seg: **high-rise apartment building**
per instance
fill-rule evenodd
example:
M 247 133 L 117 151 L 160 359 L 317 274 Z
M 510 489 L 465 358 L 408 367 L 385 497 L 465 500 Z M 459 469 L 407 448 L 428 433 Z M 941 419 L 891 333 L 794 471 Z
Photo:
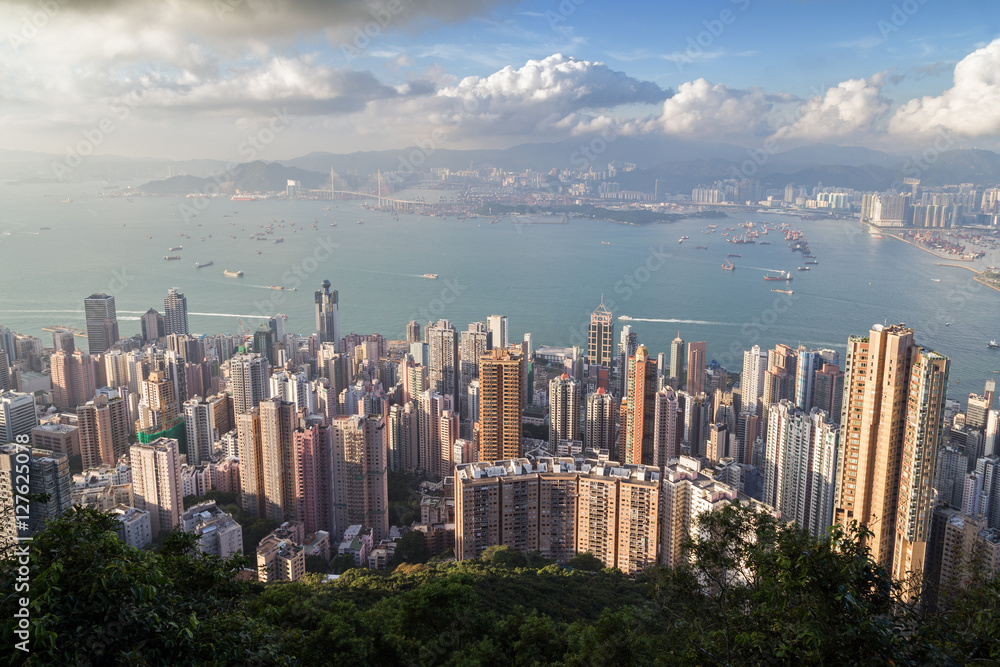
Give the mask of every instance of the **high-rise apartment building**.
M 602 298 L 601 305 L 591 314 L 588 338 L 588 362 L 597 365 L 611 367 L 614 353 L 614 321 L 612 312 L 605 307 Z
M 176 334 L 189 334 L 187 302 L 186 297 L 175 287 L 168 289 L 168 294 L 164 301 L 165 312 L 164 315 L 164 325 L 165 335 Z
M 119 336 L 115 302 L 115 298 L 106 294 L 99 294 L 95 293 L 84 299 L 84 309 L 90 354 L 103 353 L 119 340 Z
M 234 410 L 237 415 L 247 412 L 259 405 L 260 401 L 269 397 L 270 387 L 269 380 L 270 366 L 266 358 L 257 353 L 245 353 L 236 355 L 230 359 L 229 364 L 230 373 L 229 386 L 234 399 Z
M 414 472 L 419 468 L 419 445 L 420 437 L 418 412 L 413 401 L 405 404 L 394 404 L 390 406 L 387 418 L 388 444 L 389 454 L 389 468 L 394 471 L 401 471 Z
M 844 374 L 838 364 L 823 363 L 820 368 L 815 371 L 813 398 L 811 407 L 818 408 L 826 412 L 833 421 L 839 423 L 841 418 L 844 392 Z
M 334 467 L 333 474 L 335 534 L 341 535 L 348 526 L 358 524 L 373 529 L 373 540 L 381 540 L 388 535 L 387 465 L 388 449 L 385 421 L 381 416 L 365 417 L 356 415 L 349 417 L 338 417 L 331 425 Z
M 550 418 L 549 435 L 550 451 L 555 452 L 559 441 L 580 441 L 580 383 L 575 379 L 564 373 L 560 376 L 550 380 L 548 397 Z
M 29 435 L 34 427 L 39 425 L 34 398 L 32 394 L 10 391 L 0 392 L 0 438 L 3 438 L 2 442 L 14 442 L 17 435 Z
M 440 320 L 436 323 L 429 323 L 424 330 L 428 346 L 428 375 L 429 387 L 440 394 L 450 396 L 456 409 L 459 403 L 460 371 L 459 346 L 458 332 L 452 324 L 446 320 Z
M 183 508 L 183 499 L 180 475 L 181 464 L 177 441 L 169 438 L 160 438 L 148 444 L 135 444 L 130 447 L 130 456 L 134 500 L 136 508 L 150 512 L 151 531 L 154 537 L 161 531 L 173 530 L 179 523 Z
M 255 406 L 250 411 L 238 414 L 236 420 L 242 509 L 251 517 L 266 517 L 264 481 L 264 463 L 262 447 L 260 408 Z
M 96 380 L 97 370 L 92 356 L 78 349 L 70 352 L 62 351 L 54 353 L 50 358 L 51 379 L 54 405 L 62 409 L 70 409 L 82 404 L 91 399 L 95 395 L 97 384 Z
M 618 398 L 625 398 L 627 390 L 628 360 L 635 354 L 638 348 L 638 340 L 637 335 L 632 329 L 631 325 L 624 325 L 620 331 L 616 362 L 614 366 L 616 381 L 614 390 Z
M 216 428 L 216 421 L 213 403 L 197 396 L 192 399 L 184 402 L 183 407 L 186 435 L 186 451 L 187 463 L 192 466 L 212 459 L 214 452 L 214 444 L 221 435 Z
M 293 434 L 297 425 L 295 404 L 276 398 L 263 399 L 259 406 L 261 430 L 261 448 L 263 471 L 265 516 L 279 523 L 295 520 L 295 464 Z
M 663 475 L 663 488 L 660 527 L 660 562 L 669 567 L 675 567 L 683 563 L 686 556 L 683 550 L 683 544 L 686 538 L 696 538 L 699 534 L 698 516 L 705 512 L 715 511 L 737 500 L 737 489 L 717 481 L 701 472 L 701 463 L 697 458 L 682 456 L 665 467 Z
M 453 462 L 453 450 L 454 440 L 458 437 L 456 417 L 451 396 L 443 395 L 429 388 L 418 396 L 419 416 L 419 467 L 426 473 L 441 479 L 451 474 Z
M 875 534 L 865 542 L 874 560 L 892 569 L 893 576 L 903 579 L 908 571 L 922 572 L 924 545 L 931 521 L 934 469 L 940 444 L 948 365 L 947 359 L 916 346 L 913 329 L 901 325 L 874 325 L 868 336 L 852 336 L 848 342 L 845 372 L 841 441 L 838 456 L 834 522 L 845 526 L 856 519 Z
M 104 395 L 98 395 L 91 401 L 77 408 L 76 412 L 80 443 L 82 463 L 84 469 L 102 466 L 114 466 L 122 456 L 129 452 L 130 416 L 127 399 L 123 397 L 110 398 Z
M 164 316 L 160 314 L 154 309 L 150 308 L 140 318 L 140 322 L 141 334 L 144 342 L 153 343 L 166 335 L 166 325 Z
M 759 415 L 762 410 L 761 402 L 763 397 L 765 373 L 767 369 L 767 354 L 761 350 L 760 345 L 755 345 L 749 350 L 744 352 L 743 365 L 741 376 L 741 394 L 743 411 L 751 411 Z
M 480 393 L 479 426 L 480 430 L 479 455 L 480 460 L 499 460 L 505 458 L 518 458 L 522 453 L 522 387 L 524 368 L 522 357 L 507 350 L 496 347 L 480 359 Z
M 459 401 L 461 418 L 463 422 L 475 421 L 472 414 L 478 410 L 478 405 L 470 404 L 469 387 L 472 381 L 478 379 L 478 367 L 480 358 L 490 350 L 492 337 L 485 322 L 475 322 L 469 324 L 467 331 L 461 332 L 459 346 L 460 368 L 460 390 Z
M 491 336 L 492 349 L 501 348 L 506 349 L 508 345 L 507 317 L 504 315 L 490 315 L 487 319 L 487 329 Z
M 686 389 L 687 393 L 695 396 L 706 391 L 706 381 L 705 372 L 707 347 L 705 342 L 693 342 L 688 344 L 687 369 L 687 378 Z
M 822 410 L 814 409 L 808 413 L 797 409 L 788 399 L 769 406 L 768 428 L 764 461 L 765 486 L 763 501 L 776 510 L 781 518 L 793 520 L 817 538 L 824 536 L 832 521 L 839 429 Z
M 329 280 L 323 280 L 321 284 L 322 289 L 314 293 L 317 337 L 320 343 L 331 342 L 339 346 L 341 338 L 339 320 L 339 293 L 335 290 L 331 292 L 330 288 L 331 284 Z M 345 350 L 339 350 L 338 346 L 338 351 L 345 352 Z
M 809 410 L 813 405 L 815 398 L 815 392 L 816 372 L 820 370 L 824 364 L 839 364 L 839 354 L 835 351 L 830 349 L 810 350 L 801 345 L 796 352 L 796 367 L 794 404 L 801 410 Z
M 653 458 L 652 465 L 660 467 L 667 465 L 668 461 L 676 458 L 680 455 L 679 414 L 679 402 L 677 392 L 668 386 L 655 393 L 654 400 L 653 448 Z
M 616 431 L 616 425 L 618 414 L 618 401 L 602 387 L 587 397 L 584 446 L 590 451 L 603 451 L 609 455 L 617 450 Z
M 671 342 L 670 349 L 670 366 L 669 377 L 679 382 L 680 379 L 685 369 L 685 342 L 680 336 L 678 331 L 678 336 Z M 676 387 L 681 386 L 677 383 Z
M 329 428 L 319 423 L 312 423 L 295 430 L 293 434 L 295 515 L 302 524 L 306 534 L 313 534 L 321 530 L 332 534 L 334 526 L 333 489 L 333 462 L 332 441 Z
M 645 345 L 639 345 L 635 354 L 628 358 L 626 369 L 625 413 L 621 416 L 624 432 L 624 449 L 619 452 L 618 460 L 627 464 L 638 464 L 653 465 L 654 459 L 655 408 L 654 403 L 657 388 L 655 365 L 650 359 Z
M 408 322 L 406 329 L 406 342 L 409 343 L 419 342 L 422 340 L 421 335 L 421 324 L 415 320 Z
M 57 517 L 72 507 L 71 482 L 67 458 L 51 451 L 8 442 L 0 445 L 0 507 L 13 508 L 15 491 L 21 496 L 27 478 L 27 491 L 33 494 L 48 494 L 47 501 L 35 500 L 29 503 L 27 515 L 9 508 L 0 518 L 0 546 L 8 546 L 19 537 L 28 537 L 41 528 L 46 521 Z

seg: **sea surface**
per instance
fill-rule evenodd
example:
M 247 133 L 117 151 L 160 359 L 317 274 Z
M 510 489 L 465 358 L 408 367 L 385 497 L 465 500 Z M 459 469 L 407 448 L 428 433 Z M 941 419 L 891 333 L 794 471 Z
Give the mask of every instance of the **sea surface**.
M 966 269 L 935 265 L 944 260 L 891 238 L 875 239 L 848 221 L 811 221 L 775 214 L 749 214 L 752 221 L 787 222 L 804 232 L 819 263 L 806 273 L 795 270 L 805 262 L 775 231 L 761 238 L 772 245 L 726 244 L 723 229 L 744 222 L 746 215 L 637 227 L 605 222 L 572 220 L 567 224 L 489 224 L 489 219 L 400 215 L 364 209 L 359 201 L 260 200 L 251 202 L 177 197 L 102 198 L 100 184 L 0 184 L 0 325 L 52 341 L 42 327 L 60 324 L 84 328 L 83 298 L 97 291 L 115 295 L 122 336 L 139 332 L 139 316 L 151 306 L 161 312 L 168 287 L 177 287 L 187 296 L 191 332 L 206 333 L 254 330 L 269 314 L 286 314 L 287 330 L 307 335 L 314 330 L 313 293 L 326 278 L 339 293 L 342 332 L 375 333 L 401 340 L 408 320 L 448 319 L 461 330 L 491 314 L 507 314 L 511 341 L 531 331 L 534 345 L 585 345 L 588 317 L 603 299 L 621 325 L 629 324 L 652 355 L 667 351 L 677 333 L 686 341 L 707 341 L 708 355 L 736 373 L 741 370 L 743 351 L 756 343 L 766 348 L 778 343 L 844 350 L 849 334 L 865 334 L 874 323 L 905 323 L 915 329 L 918 342 L 952 358 L 950 397 L 964 401 L 970 391 L 982 392 L 986 379 L 1000 379 L 1000 350 L 987 349 L 988 340 L 1000 338 L 1000 293 L 976 283 Z M 763 281 L 767 271 L 790 270 L 790 283 Z M 262 242 L 248 237 L 273 221 L 274 234 Z M 721 262 L 735 252 L 736 271 L 722 271 Z M 996 252 L 972 266 L 1000 265 Z M 224 269 L 244 271 L 244 278 L 225 278 Z M 427 201 L 436 201 L 438 194 L 420 191 Z M 792 295 L 772 292 L 772 288 L 794 290 Z M 195 261 L 214 264 L 197 270 Z

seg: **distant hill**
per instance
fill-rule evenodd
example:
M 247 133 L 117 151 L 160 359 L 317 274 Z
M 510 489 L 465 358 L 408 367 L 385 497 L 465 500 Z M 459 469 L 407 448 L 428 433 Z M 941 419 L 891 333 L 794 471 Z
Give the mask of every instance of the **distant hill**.
M 204 193 L 218 191 L 227 194 L 237 191 L 252 192 L 280 191 L 285 189 L 288 180 L 299 180 L 303 189 L 315 189 L 329 183 L 328 175 L 275 163 L 256 161 L 239 165 L 231 174 L 227 175 L 228 180 L 218 182 L 214 179 L 185 176 L 180 176 L 145 183 L 136 189 L 147 194 L 162 195 L 179 195 L 200 192 Z

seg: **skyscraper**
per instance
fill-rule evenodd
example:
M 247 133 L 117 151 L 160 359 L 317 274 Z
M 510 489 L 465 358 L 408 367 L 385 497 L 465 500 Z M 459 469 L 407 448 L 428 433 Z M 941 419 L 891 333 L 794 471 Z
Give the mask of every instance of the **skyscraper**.
M 679 408 L 678 396 L 675 390 L 666 386 L 654 395 L 653 466 L 665 466 L 669 460 L 676 458 L 680 455 L 680 440 L 678 432 Z
M 409 343 L 419 342 L 422 340 L 421 335 L 421 324 L 415 320 L 408 322 L 406 329 L 406 342 Z
M 230 373 L 229 387 L 234 399 L 235 414 L 248 412 L 265 398 L 269 397 L 270 386 L 269 381 L 269 364 L 264 357 L 256 353 L 246 353 L 233 356 L 229 362 Z
M 688 394 L 695 396 L 706 391 L 705 374 L 706 355 L 707 351 L 705 342 L 693 342 L 688 344 L 687 371 L 687 379 L 686 390 Z
M 10 391 L 0 392 L 0 437 L 3 443 L 14 442 L 17 435 L 29 435 L 32 429 L 39 424 L 37 416 L 34 398 L 33 394 Z
M 480 460 L 496 460 L 519 457 L 522 453 L 522 382 L 524 370 L 523 358 L 502 347 L 490 351 L 480 359 L 480 407 L 479 411 L 480 439 Z
M 57 352 L 51 356 L 50 361 L 51 380 L 53 392 L 53 401 L 58 408 L 69 409 L 81 405 L 92 398 L 96 391 L 96 367 L 92 356 L 80 350 L 70 352 L 62 351 Z
M 77 413 L 82 463 L 84 469 L 103 465 L 115 466 L 120 457 L 129 452 L 130 416 L 127 401 L 124 397 L 109 398 L 103 395 L 98 395 L 92 400 L 76 409 Z
M 832 421 L 839 423 L 841 418 L 844 392 L 844 374 L 838 364 L 823 363 L 821 367 L 815 371 L 813 398 L 811 407 L 816 407 L 826 412 Z
M 294 491 L 296 507 L 295 515 L 297 520 L 302 522 L 305 534 L 313 534 L 320 530 L 333 534 L 334 529 L 333 510 L 333 468 L 332 445 L 329 428 L 318 423 L 312 423 L 294 430 Z
M 458 406 L 459 402 L 460 370 L 458 333 L 453 325 L 447 320 L 440 320 L 434 324 L 428 324 L 425 330 L 428 347 L 428 373 L 429 387 L 441 394 L 451 397 L 453 406 Z
M 500 348 L 507 348 L 508 344 L 507 319 L 506 315 L 490 315 L 487 319 L 487 328 L 491 335 L 492 345 L 493 349 Z
M 152 535 L 156 536 L 159 532 L 172 530 L 180 521 L 180 517 L 183 511 L 180 471 L 181 464 L 177 441 L 169 438 L 160 438 L 148 444 L 135 444 L 130 447 L 130 461 L 132 469 L 132 481 L 135 507 L 150 512 L 150 522 Z
M 334 473 L 333 477 L 335 533 L 340 534 L 350 525 L 360 524 L 373 530 L 373 539 L 379 541 L 388 535 L 387 463 L 387 434 L 384 420 L 381 416 L 365 417 L 355 415 L 350 417 L 339 417 L 332 422 L 331 429 L 333 448 Z
M 565 373 L 558 377 L 550 380 L 548 397 L 550 418 L 549 437 L 550 451 L 554 453 L 559 442 L 564 440 L 571 441 L 580 440 L 580 383 Z
M 337 290 L 330 291 L 331 284 L 329 280 L 323 280 L 321 284 L 322 290 L 315 292 L 316 327 L 319 343 L 332 342 L 339 346 L 340 339 L 339 312 L 339 295 Z
M 478 378 L 478 366 L 480 358 L 491 348 L 491 336 L 484 322 L 475 322 L 469 324 L 467 331 L 461 332 L 459 348 L 460 364 L 460 392 L 459 399 L 461 419 L 465 422 L 474 421 L 472 414 L 478 411 L 478 405 L 474 406 L 470 403 L 469 394 L 469 387 L 472 381 Z
M 84 299 L 84 309 L 90 354 L 96 354 L 104 352 L 119 340 L 119 336 L 115 303 L 115 298 L 106 294 L 99 294 L 95 293 Z
M 801 410 L 809 410 L 814 402 L 816 373 L 825 364 L 839 364 L 839 354 L 832 349 L 810 350 L 801 345 L 796 352 L 797 360 L 796 367 L 794 404 Z
M 295 519 L 295 467 L 293 434 L 296 426 L 296 413 L 294 404 L 277 398 L 271 398 L 260 401 L 261 449 L 263 464 L 263 471 L 265 516 L 279 523 Z
M 814 409 L 809 413 L 799 410 L 787 399 L 769 407 L 769 414 L 764 466 L 765 486 L 763 501 L 778 510 L 782 518 L 793 520 L 819 539 L 831 525 L 839 429 L 822 410 Z
M 6 548 L 15 544 L 18 537 L 28 537 L 41 527 L 43 523 L 60 515 L 72 506 L 71 483 L 67 457 L 41 448 L 33 448 L 13 443 L 0 444 L 0 500 L 6 509 L 0 519 L 0 548 Z M 48 494 L 48 501 L 33 500 L 27 508 L 27 513 L 13 511 L 15 490 L 19 496 L 27 491 L 33 494 Z
M 168 294 L 164 301 L 165 310 L 164 319 L 164 325 L 165 335 L 176 334 L 189 334 L 187 304 L 186 297 L 175 287 L 168 289 Z
M 848 341 L 845 369 L 843 417 L 841 421 L 844 431 L 838 455 L 834 518 L 835 523 L 846 525 L 855 520 L 866 526 L 875 534 L 866 541 L 874 560 L 891 569 L 894 577 L 905 578 L 907 571 L 922 571 L 923 551 L 933 509 L 930 505 L 934 468 L 940 443 L 948 366 L 947 359 L 921 349 L 914 342 L 913 329 L 900 325 L 885 326 L 875 324 L 867 337 L 853 336 Z
M 263 471 L 263 460 L 260 413 L 259 407 L 255 407 L 248 411 L 237 414 L 236 419 L 242 508 L 249 516 L 262 518 L 266 517 Z
M 649 358 L 648 351 L 644 345 L 639 345 L 635 354 L 628 358 L 626 377 L 626 413 L 621 417 L 625 433 L 624 450 L 619 453 L 620 463 L 653 465 L 654 456 L 655 410 L 654 399 L 656 392 L 656 366 Z
M 212 459 L 215 442 L 220 436 L 215 427 L 214 404 L 200 397 L 196 397 L 184 402 L 183 407 L 186 435 L 186 462 L 193 466 Z
M 604 306 L 603 297 L 601 303 L 592 314 L 590 320 L 588 342 L 588 363 L 609 367 L 613 364 L 614 326 L 613 313 Z
M 427 389 L 418 396 L 419 414 L 419 467 L 425 472 L 441 479 L 451 474 L 453 446 L 457 433 L 453 433 L 453 423 L 454 417 L 452 396 L 443 395 L 432 389 Z
M 140 319 L 141 329 L 141 334 L 144 342 L 155 342 L 166 335 L 166 329 L 165 318 L 154 309 L 150 308 Z
M 680 337 L 678 331 L 678 336 L 671 342 L 670 351 L 670 370 L 669 377 L 679 381 L 684 371 L 684 362 L 685 341 Z M 677 387 L 681 386 L 678 383 Z
M 749 350 L 744 352 L 743 365 L 741 377 L 741 394 L 743 411 L 753 411 L 758 416 L 761 412 L 761 400 L 763 396 L 764 384 L 764 376 L 766 371 L 767 355 L 762 352 L 759 345 L 755 345 Z
M 603 450 L 609 455 L 616 450 L 615 431 L 618 409 L 618 401 L 603 388 L 598 388 L 597 391 L 588 395 L 585 422 L 585 436 L 584 445 L 588 450 L 599 451 Z
M 633 332 L 631 325 L 625 325 L 621 329 L 617 352 L 617 359 L 615 365 L 615 374 L 616 380 L 615 390 L 617 397 L 624 398 L 627 390 L 627 376 L 628 362 L 629 358 L 635 354 L 638 347 L 637 333 Z

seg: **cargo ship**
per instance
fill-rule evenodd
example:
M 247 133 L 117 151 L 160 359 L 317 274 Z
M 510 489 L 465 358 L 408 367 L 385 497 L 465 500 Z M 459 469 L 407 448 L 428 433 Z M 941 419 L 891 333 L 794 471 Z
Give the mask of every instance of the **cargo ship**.
M 797 270 L 800 271 L 808 271 L 812 268 L 808 266 L 804 266 L 806 267 L 797 267 Z
M 164 260 L 180 260 L 181 258 L 180 256 L 174 255 L 170 255 L 168 256 L 164 256 Z
M 244 273 L 243 271 L 239 270 L 238 271 L 224 270 L 224 277 L 243 277 Z
M 730 271 L 734 271 L 736 267 L 735 264 L 727 260 L 722 263 L 721 268 L 724 270 Z
M 764 281 L 791 281 L 792 279 L 790 272 L 783 271 L 775 275 L 769 274 L 764 276 Z
M 198 262 L 195 263 L 195 268 L 202 268 L 213 265 L 215 263 L 212 261 L 202 263 Z
M 168 248 L 168 252 L 169 250 L 170 252 L 183 250 L 183 246 L 175 246 L 177 247 L 172 247 Z

